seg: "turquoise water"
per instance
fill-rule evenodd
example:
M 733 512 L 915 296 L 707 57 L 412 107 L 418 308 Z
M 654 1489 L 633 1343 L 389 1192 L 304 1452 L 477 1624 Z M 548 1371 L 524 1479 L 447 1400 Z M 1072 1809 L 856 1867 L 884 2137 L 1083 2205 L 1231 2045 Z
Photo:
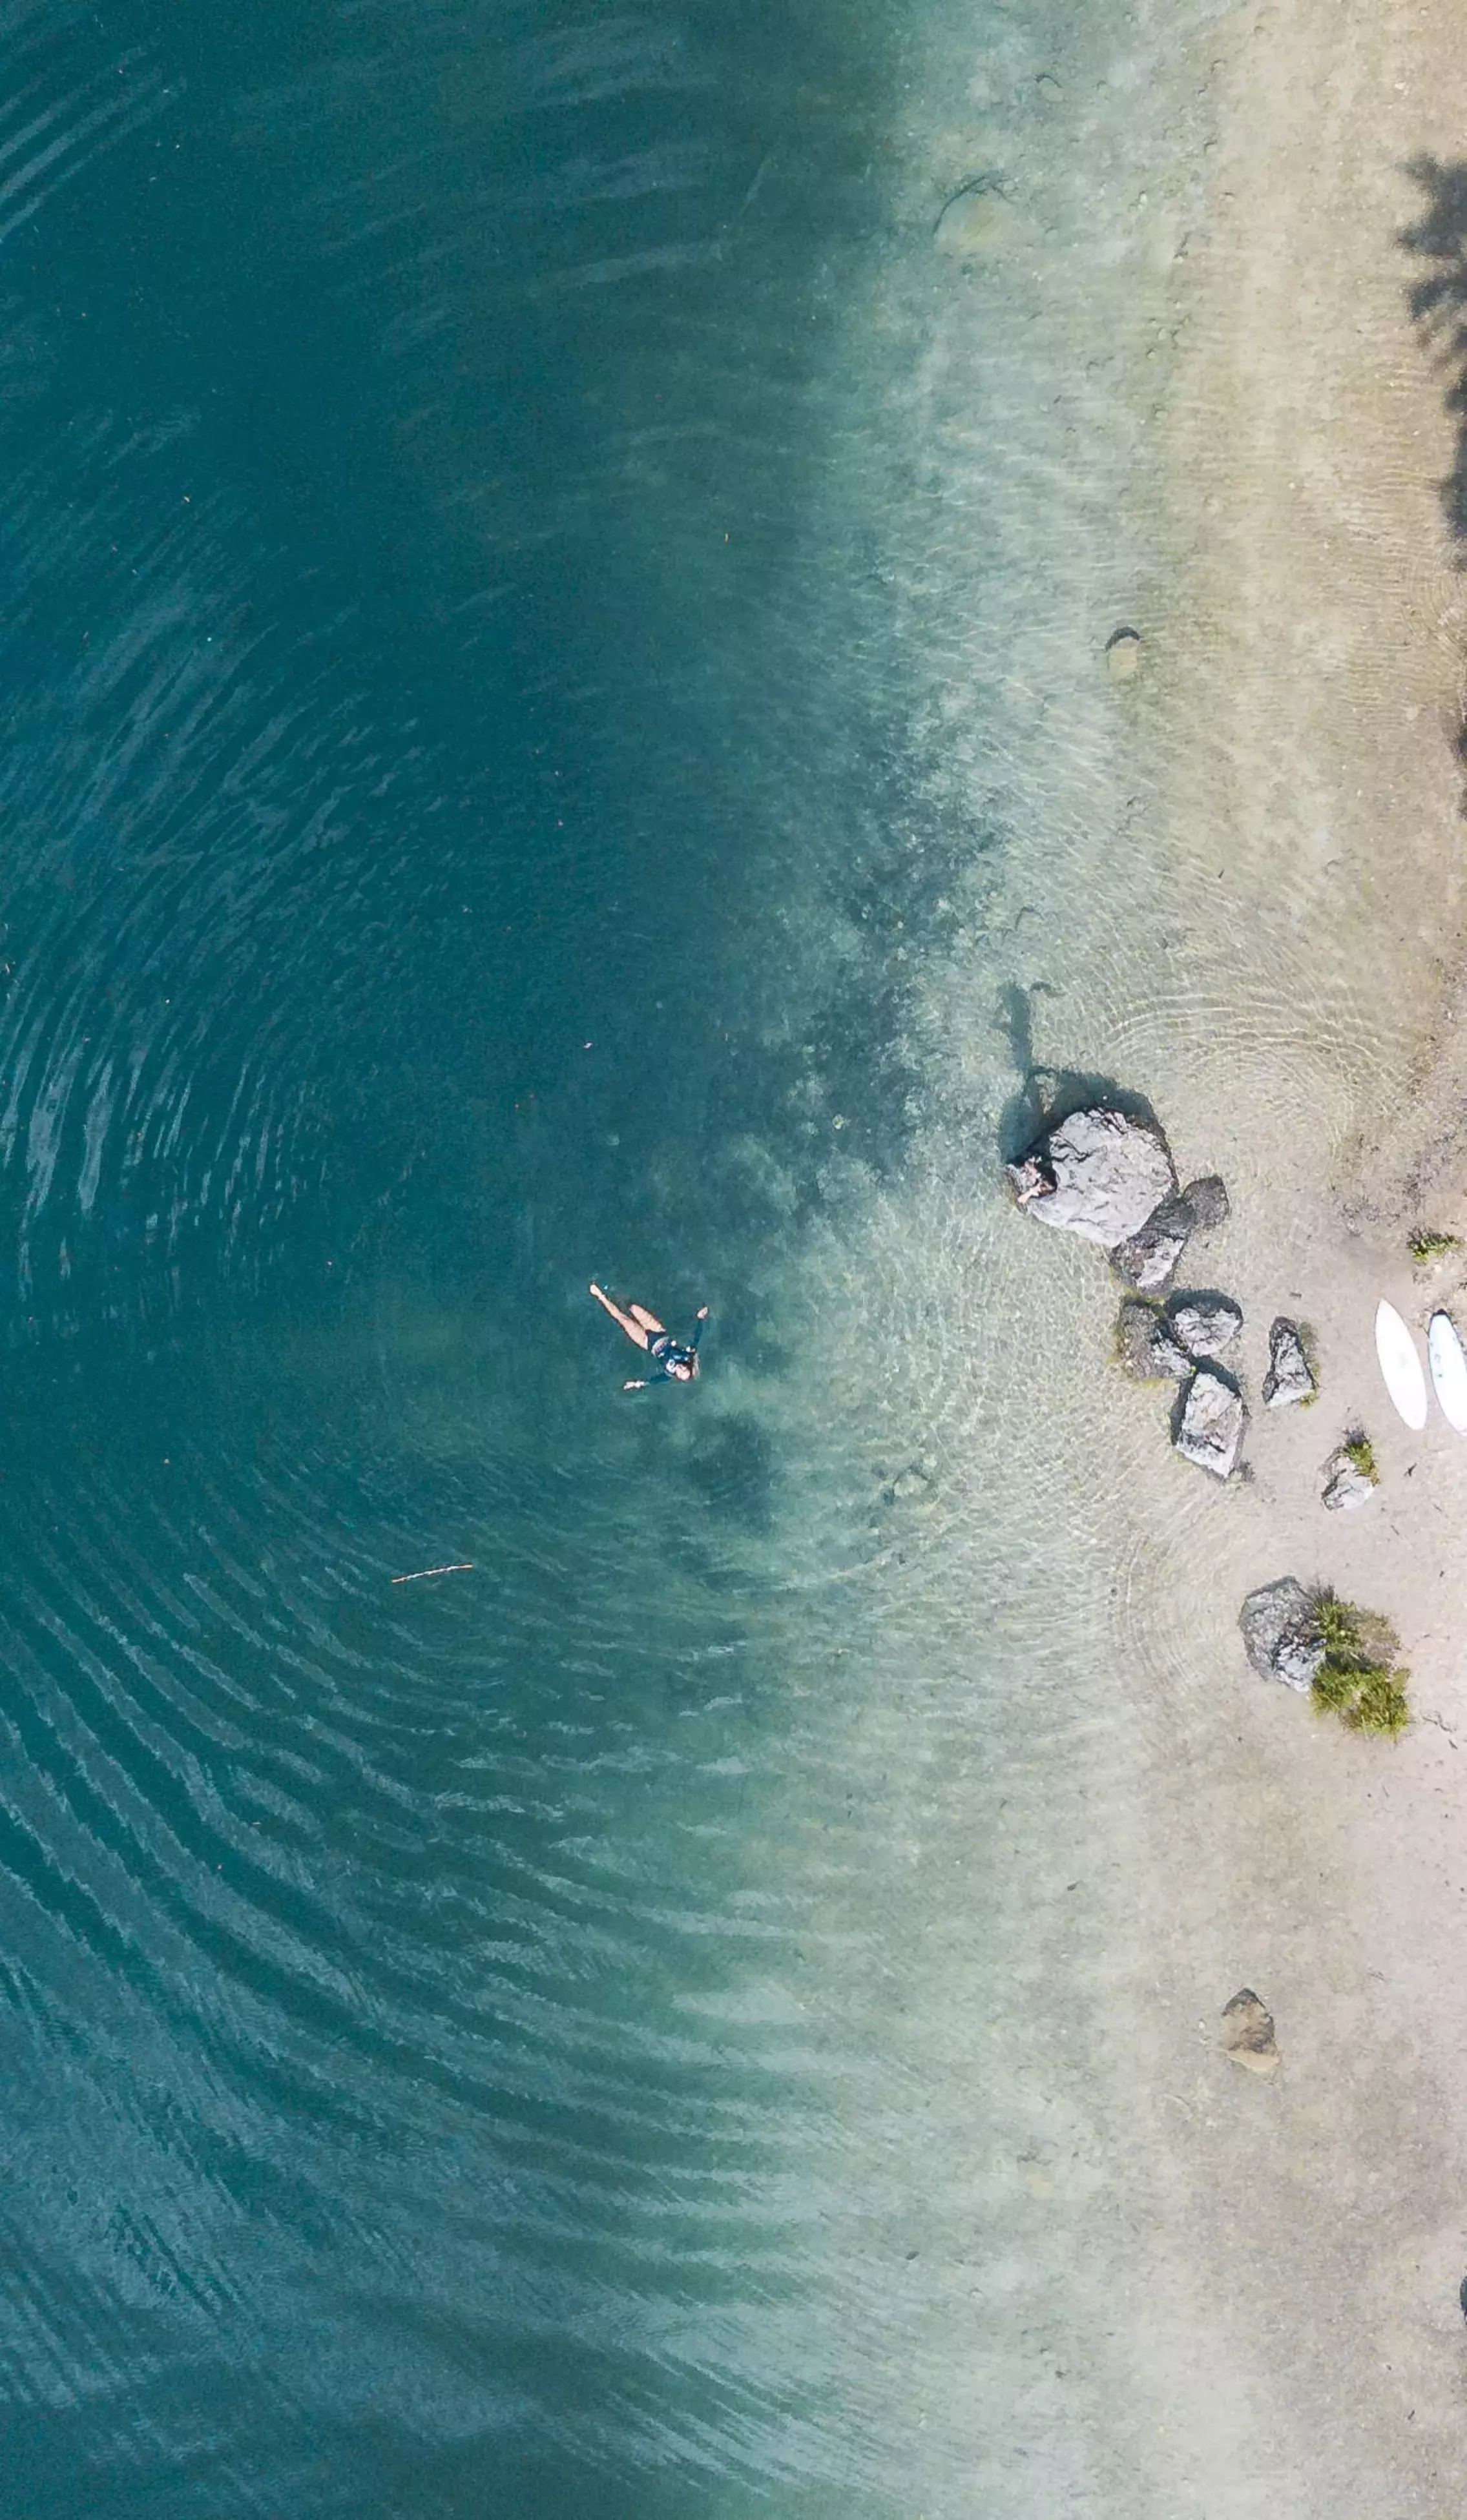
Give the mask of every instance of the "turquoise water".
M 926 373 L 936 210 L 985 158 L 981 135 L 912 141 L 945 33 L 897 8 L 378 4 L 164 10 L 134 4 L 14 19 L 0 124 L 3 1158 L 0 2033 L 5 2058 L 0 2319 L 4 2515 L 332 2515 L 913 2512 L 914 2379 L 939 2403 L 900 2128 L 933 2094 L 872 2042 L 914 1945 L 901 1900 L 915 1808 L 871 1643 L 894 1598 L 921 1653 L 973 1655 L 969 1606 L 917 1586 L 970 1253 L 950 1237 L 931 1284 L 898 1224 L 904 1180 L 949 1086 L 981 1186 L 1012 1067 L 996 991 L 1017 976 L 1004 926 L 979 955 L 970 1047 L 934 1088 L 945 1015 L 919 992 L 971 942 L 1005 851 L 1031 838 L 1014 801 L 1029 668 L 1006 628 L 959 677 L 960 601 L 987 567 L 1023 608 L 1025 519 L 1057 498 L 1104 508 L 1112 481 L 1097 434 L 1068 490 L 1022 311 L 976 303 L 973 373 Z M 683 1324 L 713 1306 L 700 1388 L 622 1398 L 631 1354 L 585 1296 L 593 1274 Z M 968 2508 L 957 2456 L 1002 2421 L 981 2392 L 947 2430 L 925 2508 Z M 1031 104 L 1043 34 L 994 10 L 991 60 Z M 1010 1593 L 1023 1498 L 992 1501 L 992 1594 Z M 970 430 L 992 458 L 982 496 L 956 481 Z M 1033 401 L 1019 480 L 1004 422 Z M 462 1559 L 472 1571 L 399 1589 L 392 1576 Z

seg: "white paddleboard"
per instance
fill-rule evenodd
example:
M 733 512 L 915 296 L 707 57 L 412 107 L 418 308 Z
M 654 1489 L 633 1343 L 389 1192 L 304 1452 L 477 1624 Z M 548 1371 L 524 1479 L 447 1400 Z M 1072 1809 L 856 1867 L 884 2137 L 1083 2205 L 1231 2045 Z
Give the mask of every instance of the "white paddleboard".
M 1426 1425 L 1427 1396 L 1425 1377 L 1410 1330 L 1398 1311 L 1386 1300 L 1379 1301 L 1375 1328 L 1378 1359 L 1389 1396 L 1407 1427 L 1419 1431 Z
M 1428 1354 L 1432 1378 L 1444 1416 L 1455 1430 L 1467 1433 L 1467 1354 L 1452 1321 L 1444 1311 L 1439 1310 L 1432 1315 L 1428 1328 Z

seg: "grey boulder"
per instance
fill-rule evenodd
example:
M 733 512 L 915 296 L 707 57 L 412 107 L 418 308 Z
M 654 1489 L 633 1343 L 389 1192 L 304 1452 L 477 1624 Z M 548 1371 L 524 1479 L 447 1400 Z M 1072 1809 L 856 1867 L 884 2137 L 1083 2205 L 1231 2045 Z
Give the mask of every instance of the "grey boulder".
M 1201 1366 L 1187 1388 L 1173 1433 L 1174 1448 L 1186 1459 L 1222 1480 L 1229 1477 L 1236 1465 L 1241 1447 L 1246 1416 L 1241 1396 L 1229 1381 L 1207 1366 Z
M 1243 1326 L 1243 1311 L 1233 1300 L 1221 1295 L 1198 1294 L 1172 1300 L 1167 1314 L 1173 1334 L 1193 1357 L 1205 1359 L 1217 1357 L 1235 1342 Z
M 1326 1648 L 1319 1635 L 1309 1595 L 1298 1580 L 1288 1576 L 1249 1594 L 1240 1610 L 1239 1625 L 1250 1663 L 1263 1677 L 1276 1679 L 1297 1691 L 1307 1692 L 1324 1662 Z
M 1173 1379 L 1184 1382 L 1193 1371 L 1193 1361 L 1171 1331 L 1167 1318 L 1156 1305 L 1138 1298 L 1123 1301 L 1118 1319 L 1116 1340 L 1118 1358 L 1125 1370 L 1138 1380 Z
M 1174 1192 L 1161 1201 L 1136 1232 L 1112 1252 L 1112 1266 L 1123 1281 L 1144 1293 L 1159 1293 L 1169 1282 L 1194 1228 L 1193 1212 L 1185 1198 Z
M 1265 1407 L 1276 1409 L 1292 1406 L 1312 1398 L 1316 1385 L 1297 1325 L 1283 1316 L 1272 1322 L 1269 1333 L 1269 1366 L 1261 1387 Z
M 1077 1234 L 1110 1250 L 1128 1241 L 1175 1190 L 1175 1174 L 1165 1139 L 1157 1125 L 1101 1106 L 1077 1112 L 1048 1131 L 1020 1162 L 1005 1167 L 1018 1206 L 1048 1224 Z
M 1184 1187 L 1181 1194 L 1192 1210 L 1195 1221 L 1195 1230 L 1202 1233 L 1213 1231 L 1226 1222 L 1230 1213 L 1230 1205 L 1224 1183 L 1218 1175 L 1200 1177 Z
M 1358 1509 L 1370 1501 L 1377 1483 L 1341 1450 L 1331 1457 L 1325 1467 L 1322 1501 L 1326 1509 L 1340 1511 Z

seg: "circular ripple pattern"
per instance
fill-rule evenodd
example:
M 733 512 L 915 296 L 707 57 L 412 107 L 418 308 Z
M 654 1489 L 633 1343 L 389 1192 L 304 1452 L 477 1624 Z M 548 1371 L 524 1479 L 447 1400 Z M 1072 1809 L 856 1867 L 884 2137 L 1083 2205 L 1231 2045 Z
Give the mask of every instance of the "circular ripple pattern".
M 1405 1024 L 1353 1011 L 1350 934 L 1331 960 L 1334 876 L 1311 859 L 1292 909 L 1219 961 L 1212 859 L 1149 816 L 1168 783 L 1124 752 L 1096 640 L 1128 585 L 1149 273 L 1169 267 L 1162 160 L 1202 165 L 1195 111 L 1127 20 L 920 26 L 871 10 L 488 11 L 388 0 L 328 12 L 129 1 L 21 13 L 0 99 L 0 245 L 7 248 L 0 484 L 0 1310 L 9 1419 L 0 1482 L 0 2028 L 5 2040 L 0 2520 L 657 2520 L 1110 2512 L 1127 2498 L 1093 2452 L 1134 2376 L 1055 2347 L 1053 2299 L 1086 2341 L 1115 2329 L 1106 2249 L 1071 2267 L 1051 2194 L 1083 2211 L 1102 2183 L 1090 2089 L 1107 1914 L 1126 1880 L 1097 1813 L 1128 1809 L 1196 1672 L 1173 1603 L 1229 1503 L 1179 1479 L 1149 1395 L 1116 1394 L 1105 1361 L 1113 1294 L 1098 1256 L 1016 1225 L 991 1164 L 1023 1059 L 1094 1057 L 1162 1096 L 1177 1144 L 1247 1191 L 1265 1179 L 1301 1097 L 1334 1148 L 1366 1058 L 1402 1056 Z M 1024 254 L 971 271 L 931 255 L 937 211 L 973 176 L 951 97 L 993 100 L 982 155 L 1013 182 Z M 585 1296 L 591 1274 L 711 1328 L 699 1391 L 621 1395 L 633 1356 Z M 1266 832 L 1234 865 L 1234 905 L 1268 897 Z M 1155 1685 L 1117 1717 L 1116 1647 Z M 1102 99 L 1082 135 L 1046 116 L 1065 94 Z

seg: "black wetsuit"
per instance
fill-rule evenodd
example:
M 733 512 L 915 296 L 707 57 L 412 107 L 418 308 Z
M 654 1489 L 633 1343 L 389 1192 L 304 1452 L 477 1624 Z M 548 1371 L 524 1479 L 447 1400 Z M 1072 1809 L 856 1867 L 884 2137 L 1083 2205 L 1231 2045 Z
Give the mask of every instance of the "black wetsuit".
M 648 1380 L 664 1379 L 678 1380 L 689 1378 L 676 1372 L 677 1366 L 694 1366 L 705 1322 L 701 1318 L 696 1324 L 691 1344 L 682 1343 L 665 1330 L 650 1337 L 646 1353 L 654 1372 L 649 1375 Z

